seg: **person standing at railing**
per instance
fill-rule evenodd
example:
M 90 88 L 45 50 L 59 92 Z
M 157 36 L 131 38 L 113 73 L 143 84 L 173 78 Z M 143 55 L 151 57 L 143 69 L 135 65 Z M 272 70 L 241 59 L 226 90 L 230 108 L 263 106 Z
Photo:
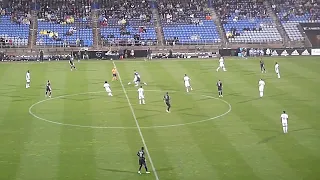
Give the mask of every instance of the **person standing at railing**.
M 44 55 L 43 50 L 40 50 L 40 55 L 39 56 L 40 58 L 39 59 L 42 64 L 44 57 Z

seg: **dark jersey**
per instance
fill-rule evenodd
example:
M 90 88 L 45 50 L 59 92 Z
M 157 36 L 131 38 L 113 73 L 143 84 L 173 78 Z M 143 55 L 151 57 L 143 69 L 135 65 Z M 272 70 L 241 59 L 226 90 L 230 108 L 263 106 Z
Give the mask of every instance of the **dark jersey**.
M 143 150 L 139 150 L 137 153 L 137 155 L 139 158 L 139 164 L 142 165 L 140 164 L 145 164 L 145 154 Z
M 217 87 L 219 91 L 222 91 L 222 86 L 223 86 L 221 81 L 218 81 L 217 83 Z
M 48 83 L 46 85 L 46 91 L 51 91 L 51 85 L 52 84 Z
M 140 76 L 138 72 L 135 72 L 134 75 L 136 78 L 136 82 L 140 82 L 141 80 Z
M 167 94 L 163 96 L 165 97 L 163 98 L 166 103 L 169 104 L 170 104 L 170 96 Z
M 264 67 L 264 61 L 260 60 L 260 67 Z

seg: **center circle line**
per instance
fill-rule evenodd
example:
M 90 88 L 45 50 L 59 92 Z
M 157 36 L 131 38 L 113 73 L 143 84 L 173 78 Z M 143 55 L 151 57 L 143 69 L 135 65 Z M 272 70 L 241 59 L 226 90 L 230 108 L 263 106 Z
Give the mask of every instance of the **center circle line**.
M 122 126 L 95 126 L 79 125 L 75 124 L 63 123 L 55 121 L 52 121 L 41 117 L 37 115 L 32 112 L 33 107 L 44 102 L 52 100 L 59 99 L 66 97 L 76 96 L 86 94 L 96 94 L 106 92 L 104 91 L 95 91 L 93 92 L 87 92 L 72 94 L 68 94 L 55 97 L 48 99 L 41 100 L 33 104 L 29 107 L 29 114 L 38 119 L 49 123 L 64 126 L 77 127 L 82 128 L 103 129 L 135 129 L 138 127 L 129 127 L 131 126 L 126 127 Z M 201 123 L 213 120 L 224 116 L 231 112 L 232 108 L 231 104 L 224 100 L 223 99 L 207 95 L 200 95 L 203 97 L 214 99 L 221 101 L 228 105 L 229 109 L 225 113 L 206 119 L 187 123 L 183 123 L 167 125 L 146 126 L 140 126 L 141 129 L 163 128 L 176 127 Z M 160 90 L 144 90 L 147 92 L 167 92 L 167 91 L 175 93 L 180 91 Z M 135 91 L 137 90 L 126 90 L 129 92 Z M 190 94 L 198 94 L 196 93 L 190 92 L 192 93 Z

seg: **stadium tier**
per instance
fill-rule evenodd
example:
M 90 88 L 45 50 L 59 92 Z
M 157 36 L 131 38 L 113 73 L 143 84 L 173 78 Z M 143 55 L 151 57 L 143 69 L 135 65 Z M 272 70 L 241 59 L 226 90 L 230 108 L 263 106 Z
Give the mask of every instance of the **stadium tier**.
M 273 9 L 277 14 L 280 20 L 290 39 L 291 40 L 302 40 L 304 39 L 298 27 L 298 23 L 317 22 L 320 20 L 319 18 L 320 10 L 319 12 L 320 7 L 317 3 L 317 1 L 309 0 L 300 0 L 296 1 L 292 0 L 273 0 L 272 3 L 272 7 Z
M 93 41 L 93 37 L 92 32 L 90 16 L 90 6 L 89 2 L 84 0 L 74 1 L 63 1 L 54 0 L 50 1 L 40 1 L 40 10 L 38 14 L 38 30 L 37 43 L 38 45 L 67 46 L 91 46 Z
M 1 1 L 0 14 L 0 33 L 1 45 L 20 47 L 23 46 L 27 46 L 28 42 L 29 31 L 30 19 L 30 14 L 28 13 L 30 8 L 29 3 L 29 1 L 23 0 L 15 0 L 7 1 L 3 0 L 5 1 Z
M 0 36 L 2 44 L 18 47 L 28 45 L 29 31 L 33 16 L 30 10 L 35 6 L 37 11 L 37 33 L 36 44 L 42 46 L 92 46 L 96 37 L 93 32 L 93 23 L 98 19 L 102 41 L 106 44 L 115 44 L 124 43 L 132 45 L 138 43 L 145 45 L 155 45 L 157 41 L 163 39 L 169 44 L 211 44 L 225 42 L 220 36 L 225 32 L 230 43 L 264 43 L 283 42 L 282 29 L 277 28 L 275 18 L 279 18 L 282 26 L 287 33 L 291 41 L 303 41 L 304 39 L 298 24 L 305 22 L 319 22 L 320 7 L 315 0 L 270 0 L 268 6 L 261 0 L 160 0 L 156 1 L 142 0 L 121 0 L 117 1 L 107 0 L 96 0 L 96 4 L 86 0 L 67 1 L 61 0 L 51 0 L 37 1 L 36 6 L 30 5 L 30 0 L 1 0 L 0 5 L 1 20 Z M 214 18 L 221 18 L 221 24 Z M 97 9 L 96 14 L 92 15 L 93 10 Z M 271 10 L 278 16 L 269 13 Z
M 161 22 L 163 29 L 164 37 L 167 42 L 170 41 L 177 43 L 181 43 L 194 44 L 204 43 L 208 44 L 217 43 L 221 42 L 218 31 L 216 26 L 211 18 L 210 13 L 205 10 L 208 1 L 203 1 L 181 0 L 178 1 L 174 0 L 166 0 L 158 3 L 158 10 L 160 14 Z
M 242 0 L 236 1 L 228 0 L 226 1 L 215 1 L 215 5 L 216 9 L 219 13 L 222 20 L 223 26 L 226 32 L 230 42 L 245 43 L 262 43 L 278 41 L 282 41 L 281 36 L 276 27 L 271 17 L 267 14 L 267 10 L 262 1 L 257 0 L 257 1 Z
M 0 38 L 2 38 L 5 42 L 6 40 L 6 44 L 19 47 L 23 46 L 27 46 L 28 42 L 29 30 L 29 25 L 28 23 L 24 24 L 25 23 L 12 22 L 10 16 L 4 16 L 0 17 L 1 26 L 0 31 Z M 14 28 L 14 32 L 13 30 Z

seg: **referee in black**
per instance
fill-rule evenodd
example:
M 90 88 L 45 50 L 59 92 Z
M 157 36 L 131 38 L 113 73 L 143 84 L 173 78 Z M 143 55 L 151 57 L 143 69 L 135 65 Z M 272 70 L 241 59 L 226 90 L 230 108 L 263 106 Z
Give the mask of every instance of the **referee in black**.
M 218 82 L 216 84 L 218 89 L 218 93 L 219 97 L 223 97 L 223 90 L 222 92 L 223 85 L 221 81 L 222 80 L 218 80 Z
M 144 148 L 145 147 L 141 147 L 141 150 L 138 151 L 137 155 L 139 158 L 139 163 L 140 167 L 139 168 L 138 173 L 141 174 L 141 170 L 142 166 L 144 166 L 147 174 L 151 173 L 149 172 L 146 164 L 146 162 Z
M 171 105 L 170 102 L 170 95 L 169 97 L 168 93 L 167 91 L 163 98 L 164 101 L 167 106 L 166 112 L 167 111 L 169 114 L 170 112 Z

